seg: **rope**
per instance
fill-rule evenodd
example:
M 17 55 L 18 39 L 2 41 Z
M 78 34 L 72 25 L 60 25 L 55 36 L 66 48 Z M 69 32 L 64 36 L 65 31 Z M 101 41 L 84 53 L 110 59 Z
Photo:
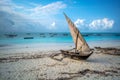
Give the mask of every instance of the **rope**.
M 76 41 L 75 50 L 75 54 L 77 51 L 77 44 L 78 42 L 79 30 L 76 37 Z

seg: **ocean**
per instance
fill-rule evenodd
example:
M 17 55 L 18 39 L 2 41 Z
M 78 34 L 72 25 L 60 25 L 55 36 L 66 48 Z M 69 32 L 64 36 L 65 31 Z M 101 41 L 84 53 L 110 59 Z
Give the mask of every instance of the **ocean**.
M 17 44 L 27 44 L 31 43 L 29 44 L 34 43 L 73 43 L 72 37 L 71 37 L 70 33 L 13 33 L 15 34 L 11 33 L 12 34 L 8 33 L 10 34 L 0 34 L 0 45 L 4 45 Z M 93 42 L 100 41 L 112 41 L 117 42 L 115 41 L 120 41 L 120 33 L 82 33 L 82 35 L 85 39 L 87 42 L 91 42 L 95 41 Z M 23 39 L 25 38 L 31 38 L 29 39 Z

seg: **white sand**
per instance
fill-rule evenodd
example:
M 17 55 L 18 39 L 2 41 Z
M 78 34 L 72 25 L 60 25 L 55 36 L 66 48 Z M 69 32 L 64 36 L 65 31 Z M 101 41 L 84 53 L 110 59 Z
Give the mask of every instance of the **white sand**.
M 101 80 L 119 80 L 120 78 L 120 69 L 119 70 L 116 68 L 120 68 L 120 58 L 119 56 L 108 55 L 102 54 L 94 54 L 88 58 L 89 59 L 85 61 L 79 60 L 75 60 L 67 58 L 65 58 L 61 61 L 54 60 L 49 57 L 40 58 L 34 59 L 22 59 L 18 61 L 10 62 L 1 62 L 0 65 L 0 79 L 3 80 L 39 80 L 44 79 L 42 80 L 49 79 L 54 79 L 58 80 L 59 78 L 75 80 L 83 79 L 92 80 L 100 79 Z M 117 73 L 109 72 L 108 73 L 113 75 L 109 75 L 107 76 L 99 74 L 87 72 L 86 74 L 82 75 L 79 73 L 78 72 L 86 69 L 100 71 L 111 70 L 118 71 Z M 72 73 L 77 73 L 75 74 L 70 74 Z M 65 73 L 67 74 L 62 74 Z
M 0 80 L 47 80 L 45 79 L 57 80 L 61 79 L 62 80 L 69 80 L 67 79 L 74 80 L 112 80 L 119 80 L 120 78 L 120 56 L 111 55 L 103 54 L 102 53 L 98 54 L 95 53 L 89 57 L 87 61 L 68 59 L 70 58 L 65 58 L 61 61 L 58 61 L 53 59 L 48 56 L 44 56 L 43 58 L 31 59 L 21 59 L 17 61 L 9 62 L 0 62 Z M 20 47 L 21 46 L 16 47 L 17 49 L 8 49 L 8 51 L 2 50 L 1 50 L 0 54 L 0 58 L 13 56 L 17 56 L 19 57 L 24 56 L 28 56 L 38 54 L 46 54 L 59 53 L 58 49 L 69 49 L 74 47 L 71 45 L 67 46 L 58 44 L 60 45 L 59 46 L 54 44 L 53 46 L 41 47 L 40 49 L 37 47 L 33 47 L 35 48 L 28 46 L 27 48 L 17 48 Z M 88 69 L 90 70 L 85 73 L 78 73 L 83 71 L 86 72 L 83 70 L 86 70 Z M 57 57 L 60 58 L 60 56 Z M 108 70 L 108 72 L 105 71 Z M 42 50 L 43 48 L 43 52 Z M 98 73 L 99 72 L 101 73 Z

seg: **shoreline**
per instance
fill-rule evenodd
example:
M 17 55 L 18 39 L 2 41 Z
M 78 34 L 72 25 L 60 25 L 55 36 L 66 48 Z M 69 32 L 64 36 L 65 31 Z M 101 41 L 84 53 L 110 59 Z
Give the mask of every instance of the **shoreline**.
M 58 51 L 62 49 L 62 50 L 66 50 L 69 49 L 67 50 L 74 48 L 74 46 L 75 48 L 74 43 L 32 43 L 30 44 L 1 44 L 0 51 L 0 55 L 3 54 L 1 55 L 5 54 L 20 53 L 25 53 L 38 52 L 53 51 Z M 113 48 L 111 47 L 118 48 L 119 50 L 120 46 L 120 41 L 115 42 L 114 40 L 114 42 L 108 41 L 99 41 L 93 42 L 95 41 L 91 41 L 89 42 L 88 43 L 89 47 L 92 48 L 96 47 L 109 48 Z

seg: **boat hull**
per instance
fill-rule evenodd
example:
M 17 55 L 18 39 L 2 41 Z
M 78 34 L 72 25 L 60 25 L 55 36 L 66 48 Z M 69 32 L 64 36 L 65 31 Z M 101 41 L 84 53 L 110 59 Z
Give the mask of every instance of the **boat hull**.
M 60 50 L 63 56 L 68 57 L 74 59 L 85 60 L 89 58 L 89 56 L 92 56 L 90 55 L 94 52 L 93 51 L 87 52 L 90 54 L 78 53 L 72 52 L 61 50 Z

